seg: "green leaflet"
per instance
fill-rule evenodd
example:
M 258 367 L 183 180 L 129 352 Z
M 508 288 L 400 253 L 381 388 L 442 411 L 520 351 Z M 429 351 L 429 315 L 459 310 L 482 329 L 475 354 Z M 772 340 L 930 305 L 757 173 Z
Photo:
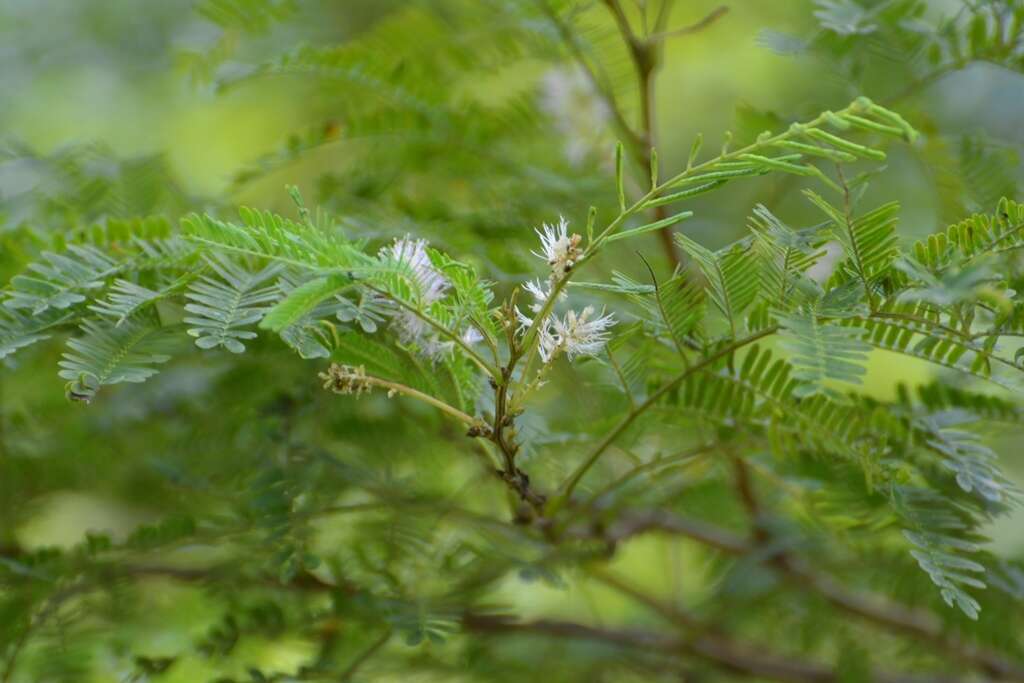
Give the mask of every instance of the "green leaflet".
M 965 556 L 980 551 L 978 543 L 963 536 L 971 532 L 971 523 L 962 512 L 951 506 L 937 493 L 927 489 L 907 487 L 896 487 L 893 493 L 893 501 L 906 526 L 903 533 L 912 546 L 911 553 L 921 568 L 938 588 L 943 599 L 949 606 L 958 608 L 972 620 L 978 620 L 980 605 L 967 589 L 983 589 L 987 586 L 979 577 L 985 573 L 985 566 Z
M 343 269 L 349 272 L 363 272 L 373 267 L 374 259 L 360 251 L 359 244 L 348 241 L 339 230 L 289 220 L 269 212 L 243 208 L 239 209 L 242 225 L 194 214 L 182 219 L 182 229 L 188 239 L 223 251 L 269 259 L 281 263 L 303 268 Z
M 794 367 L 793 377 L 806 383 L 796 386 L 795 393 L 799 396 L 807 396 L 819 393 L 836 396 L 835 391 L 824 385 L 828 380 L 859 384 L 866 371 L 864 365 L 871 347 L 860 339 L 862 333 L 854 329 L 820 322 L 811 311 L 798 312 L 789 314 L 775 313 L 782 329 L 781 346 L 792 355 L 790 361 Z
M 657 286 L 654 296 L 661 317 L 677 348 L 683 346 L 683 340 L 689 335 L 702 323 L 705 313 L 704 290 L 697 285 L 688 274 L 682 273 Z
M 757 205 L 747 225 L 754 235 L 756 248 L 761 252 L 761 296 L 773 306 L 787 304 L 790 296 L 799 287 L 806 272 L 826 254 L 821 247 L 821 240 L 806 232 L 795 231 L 778 219 L 763 205 Z
M 215 255 L 207 258 L 208 265 L 219 278 L 203 276 L 191 284 L 185 295 L 189 302 L 184 309 L 189 315 L 184 318 L 184 322 L 189 325 L 188 334 L 196 338 L 196 346 L 204 350 L 222 347 L 233 353 L 242 353 L 246 349 L 242 341 L 256 338 L 256 333 L 244 328 L 259 321 L 268 309 L 267 304 L 277 299 L 277 288 L 273 286 L 259 286 L 281 271 L 280 265 L 273 264 L 254 273 L 248 271 L 225 257 Z
M 950 226 L 947 230 L 935 233 L 915 243 L 913 250 L 915 258 L 931 270 L 939 272 L 958 264 L 963 266 L 982 256 L 1006 254 L 1024 247 L 1024 205 L 1003 197 L 998 203 L 994 214 L 976 214 Z
M 1011 386 L 1002 379 L 993 375 L 993 360 L 1005 366 L 1013 363 L 993 354 L 991 348 L 945 329 L 935 327 L 938 323 L 934 316 L 921 307 L 894 306 L 886 302 L 881 310 L 868 317 L 855 316 L 842 320 L 841 325 L 864 329 L 863 341 L 875 347 L 923 359 L 929 362 L 948 367 L 1003 386 Z
M 70 339 L 59 363 L 59 376 L 67 380 L 67 394 L 71 399 L 90 402 L 102 386 L 126 382 L 141 383 L 159 371 L 155 366 L 167 362 L 171 357 L 168 352 L 173 348 L 175 330 L 161 327 L 149 321 L 131 320 L 120 326 L 115 326 L 102 322 L 87 320 L 81 324 L 82 336 Z
M 949 268 L 934 274 L 910 256 L 904 255 L 894 261 L 894 267 L 907 276 L 909 282 L 913 284 L 900 293 L 897 302 L 924 302 L 940 307 L 947 307 L 977 300 L 984 295 L 990 304 L 997 298 L 1002 299 L 1002 310 L 1012 308 L 1012 303 L 1005 293 L 996 290 L 995 285 L 1001 279 L 988 264 L 977 262 L 971 263 L 964 267 Z
M 437 266 L 451 284 L 455 301 L 454 310 L 456 319 L 479 331 L 495 343 L 500 334 L 491 315 L 491 309 L 494 297 L 490 282 L 481 279 L 475 269 L 464 263 L 455 260 L 439 252 L 434 252 L 432 255 Z
M 860 216 L 848 216 L 841 210 L 828 203 L 824 198 L 809 190 L 803 192 L 833 223 L 833 236 L 842 244 L 846 257 L 867 291 L 871 292 L 876 281 L 886 275 L 889 267 L 899 254 L 898 242 L 895 229 L 898 218 L 899 206 L 897 202 L 891 202 Z
M 100 315 L 115 319 L 115 325 L 119 325 L 149 307 L 180 292 L 193 278 L 192 273 L 187 273 L 173 281 L 163 285 L 154 290 L 130 281 L 119 279 L 115 280 L 111 286 L 106 299 L 95 304 L 89 305 L 89 309 Z
M 266 313 L 260 323 L 258 327 L 279 333 L 287 327 L 294 324 L 312 312 L 320 303 L 344 290 L 351 285 L 351 280 L 341 276 L 329 276 L 314 279 L 296 287 L 287 293 L 284 298 L 273 305 Z
M 69 245 L 64 253 L 45 252 L 41 261 L 29 265 L 25 272 L 12 278 L 8 295 L 3 305 L 13 310 L 28 310 L 34 315 L 42 313 L 51 308 L 67 309 L 86 300 L 86 292 L 102 287 L 105 280 L 119 270 L 119 264 L 113 258 L 92 246 Z
M 976 434 L 959 428 L 958 424 L 948 416 L 939 416 L 920 420 L 920 429 L 927 433 L 925 445 L 941 456 L 944 466 L 954 473 L 958 486 L 967 493 L 972 493 L 987 502 L 998 504 L 1019 501 L 1020 492 L 998 467 L 996 454 L 987 446 L 982 443 Z
M 611 235 L 606 238 L 604 242 L 611 242 L 632 237 L 666 228 L 688 219 L 695 214 L 691 211 L 684 211 L 679 213 L 657 221 L 620 232 Z
M 320 358 L 329 358 L 337 337 L 337 322 L 356 322 L 366 332 L 376 331 L 377 308 L 368 309 L 365 305 L 370 302 L 364 297 L 358 305 L 341 296 L 339 292 L 352 283 L 340 278 L 337 291 L 330 289 L 330 278 L 314 278 L 303 283 L 303 273 L 284 272 L 279 279 L 277 286 L 286 301 L 304 287 L 308 287 L 307 292 L 293 298 L 292 303 L 299 304 L 287 311 L 278 322 L 281 326 L 276 330 L 283 341 L 305 359 Z M 261 320 L 261 328 L 280 303 Z M 325 279 L 327 294 L 321 297 L 325 290 Z
M 677 243 L 692 257 L 706 278 L 708 285 L 708 295 L 729 323 L 734 334 L 741 320 L 741 313 L 753 302 L 759 291 L 761 262 L 754 250 L 738 245 L 720 252 L 713 252 L 695 242 L 684 234 L 676 234 Z

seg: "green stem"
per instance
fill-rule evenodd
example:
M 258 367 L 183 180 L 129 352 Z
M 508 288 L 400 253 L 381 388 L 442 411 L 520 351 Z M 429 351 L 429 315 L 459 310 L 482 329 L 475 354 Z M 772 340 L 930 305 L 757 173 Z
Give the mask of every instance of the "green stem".
M 778 330 L 777 326 L 764 329 L 726 346 L 676 375 L 660 387 L 635 409 L 631 411 L 599 442 L 585 459 L 574 471 L 562 488 L 562 492 L 552 501 L 551 515 L 569 500 L 575 488 L 583 477 L 620 435 L 642 414 L 676 386 L 694 373 L 733 353 L 740 348 L 772 334 Z
M 385 290 L 363 281 L 364 286 L 372 291 L 393 301 L 400 307 L 416 316 L 434 329 L 440 334 L 453 342 L 463 350 L 469 358 L 475 362 L 478 366 L 493 378 L 498 379 L 501 375 L 497 368 L 493 367 L 456 333 L 450 330 L 440 323 L 407 302 Z
M 406 385 L 371 376 L 366 376 L 363 381 L 372 386 L 376 386 L 420 400 L 471 426 L 479 424 L 479 420 L 436 398 Z
M 350 681 L 362 666 L 377 653 L 380 649 L 384 647 L 391 638 L 392 634 L 392 630 L 389 626 L 368 648 L 355 658 L 348 668 L 344 671 L 338 680 L 342 682 Z
M 621 487 L 636 477 L 644 473 L 674 464 L 686 462 L 714 449 L 717 444 L 711 444 L 694 448 L 681 453 L 655 459 L 639 464 L 594 492 L 583 504 L 583 509 L 592 509 L 602 497 Z

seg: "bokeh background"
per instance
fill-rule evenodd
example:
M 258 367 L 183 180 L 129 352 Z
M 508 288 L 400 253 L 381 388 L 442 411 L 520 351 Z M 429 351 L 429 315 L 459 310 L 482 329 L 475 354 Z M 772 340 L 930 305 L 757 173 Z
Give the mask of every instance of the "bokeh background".
M 542 21 L 509 29 L 510 3 L 379 0 L 247 2 L 231 0 L 0 0 L 0 266 L 6 278 L 40 243 L 39 232 L 53 236 L 107 219 L 208 210 L 228 214 L 238 204 L 294 213 L 285 185 L 297 185 L 308 203 L 350 218 L 371 241 L 412 232 L 473 261 L 502 287 L 532 277 L 533 227 L 562 215 L 581 226 L 591 203 L 604 210 L 614 202 L 609 165 L 616 135 L 607 111 Z M 122 539 L 138 527 L 196 507 L 259 520 L 308 485 L 316 496 L 336 495 L 350 475 L 318 454 L 340 454 L 347 467 L 372 470 L 390 485 L 406 476 L 454 494 L 473 481 L 474 468 L 451 463 L 437 419 L 419 409 L 371 399 L 344 408 L 318 394 L 310 369 L 282 348 L 261 347 L 243 359 L 185 359 L 146 385 L 122 387 L 88 408 L 66 403 L 56 371 L 59 343 L 6 360 L 0 381 L 0 546 L 77 548 L 95 533 Z M 892 148 L 884 175 L 869 188 L 869 202 L 898 199 L 902 205 L 901 237 L 908 242 L 970 212 L 992 210 L 999 196 L 1016 196 L 1022 170 L 1024 75 L 995 59 L 968 60 L 933 79 L 927 59 L 908 59 L 872 12 L 901 3 L 725 0 L 729 11 L 702 31 L 669 40 L 657 79 L 656 142 L 664 169 L 683 167 L 694 136 L 702 131 L 707 148 L 718 148 L 728 129 L 738 141 L 865 94 L 905 114 L 925 135 L 917 147 Z M 145 596 L 151 609 L 122 632 L 97 622 L 98 636 L 30 650 L 24 680 L 129 680 L 133 652 L 165 657 L 215 633 L 222 615 L 218 598 L 156 584 Z M 751 208 L 761 201 L 794 226 L 818 220 L 788 179 L 774 178 L 729 187 L 729 200 L 697 199 L 687 233 L 710 247 L 741 237 Z M 246 637 L 223 661 L 185 655 L 158 680 L 186 682 L 239 674 L 250 663 L 286 671 L 315 652 L 314 639 L 270 625 L 262 637 Z M 645 540 L 618 560 L 633 575 L 699 597 L 703 568 L 686 555 Z M 597 52 L 627 116 L 638 115 L 629 62 L 603 7 L 580 10 L 575 23 Z M 579 586 L 558 585 L 523 592 L 514 580 L 505 592 L 525 610 L 610 615 L 626 609 L 615 597 Z M 912 385 L 930 380 L 932 369 L 875 352 L 864 390 L 891 398 L 894 376 Z M 559 439 L 559 425 L 584 423 L 601 394 L 568 398 L 546 393 L 537 432 Z M 294 530 L 280 552 L 345 543 L 346 524 Z M 992 529 L 994 547 L 1007 556 L 1024 552 L 1019 514 Z M 990 437 L 1014 477 L 1024 482 L 1024 447 L 998 432 Z M 208 492 L 265 486 L 262 510 L 242 510 Z M 696 0 L 676 4 L 673 24 L 692 24 L 722 3 Z M 963 10 L 959 0 L 933 0 L 916 20 L 924 27 Z M 602 262 L 598 271 L 645 272 L 632 249 Z M 349 44 L 374 54 L 378 70 L 356 68 Z M 635 247 L 659 267 L 666 268 L 654 237 Z M 502 112 L 479 124 L 474 111 Z

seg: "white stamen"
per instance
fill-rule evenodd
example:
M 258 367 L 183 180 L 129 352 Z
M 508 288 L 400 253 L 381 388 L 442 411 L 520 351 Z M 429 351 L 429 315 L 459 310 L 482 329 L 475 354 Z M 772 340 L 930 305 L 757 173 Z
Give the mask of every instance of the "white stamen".
M 561 216 L 559 222 L 556 226 L 544 223 L 541 229 L 535 230 L 541 241 L 541 253 L 531 252 L 536 256 L 546 261 L 551 268 L 551 281 L 556 282 L 566 275 L 576 264 L 582 254 L 579 246 L 581 239 L 580 234 L 568 234 L 568 222 Z

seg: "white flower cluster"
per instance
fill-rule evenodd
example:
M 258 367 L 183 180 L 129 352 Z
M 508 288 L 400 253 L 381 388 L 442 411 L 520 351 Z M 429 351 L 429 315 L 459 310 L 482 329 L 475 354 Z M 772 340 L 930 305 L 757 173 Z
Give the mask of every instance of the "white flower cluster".
M 575 266 L 582 254 L 580 247 L 581 237 L 577 234 L 568 234 L 568 224 L 564 217 L 560 217 L 558 225 L 554 226 L 544 223 L 541 229 L 535 230 L 541 241 L 542 249 L 541 253 L 531 252 L 536 256 L 545 260 L 551 268 L 551 274 L 549 280 L 554 283 L 560 280 Z
M 612 315 L 597 314 L 592 306 L 588 306 L 579 312 L 570 310 L 561 318 L 549 311 L 538 326 L 538 352 L 544 364 L 550 362 L 561 352 L 565 352 L 570 362 L 579 356 L 597 355 L 609 339 L 609 329 L 616 323 Z M 543 312 L 552 293 L 581 257 L 580 235 L 568 233 L 568 223 L 561 217 L 557 226 L 543 225 L 543 229 L 536 231 L 541 241 L 541 252 L 532 252 L 536 256 L 546 261 L 552 271 L 545 286 L 535 281 L 527 282 L 523 288 L 534 298 L 529 310 L 536 316 Z M 517 310 L 520 330 L 524 331 L 533 325 L 535 319 Z M 560 291 L 555 303 L 566 298 L 564 291 Z
M 380 258 L 388 258 L 402 264 L 408 268 L 410 277 L 414 280 L 425 303 L 432 303 L 441 299 L 449 289 L 450 284 L 445 276 L 434 267 L 427 252 L 428 242 L 423 239 L 414 240 L 407 236 L 395 240 L 392 245 L 382 248 L 379 253 Z
M 550 314 L 540 327 L 539 353 L 545 364 L 556 357 L 559 352 L 564 351 L 571 362 L 578 356 L 590 356 L 597 355 L 609 339 L 608 329 L 616 323 L 612 315 L 596 315 L 593 307 L 587 306 L 579 313 L 571 309 L 561 318 Z
M 418 293 L 423 307 L 427 307 L 443 298 L 450 288 L 451 284 L 444 274 L 435 268 L 427 252 L 428 244 L 424 239 L 414 240 L 407 236 L 396 240 L 392 244 L 381 249 L 378 255 L 381 259 L 390 260 L 402 266 Z M 400 308 L 391 319 L 400 339 L 405 344 L 415 343 L 427 357 L 437 359 L 451 352 L 454 345 L 452 341 L 443 341 L 438 334 L 428 323 L 411 311 Z M 471 326 L 462 334 L 462 341 L 468 344 L 478 343 L 483 337 Z
M 612 315 L 598 314 L 593 307 L 587 306 L 581 311 L 570 310 L 559 318 L 547 305 L 551 296 L 582 256 L 580 235 L 569 233 L 567 220 L 561 218 L 556 225 L 545 224 L 536 231 L 541 243 L 540 252 L 532 252 L 547 263 L 551 271 L 545 282 L 535 281 L 527 282 L 524 287 L 534 300 L 528 307 L 533 317 L 516 310 L 521 333 L 533 325 L 535 317 L 544 313 L 544 318 L 537 327 L 539 355 L 545 364 L 564 352 L 570 361 L 579 356 L 597 355 L 608 341 L 610 328 L 616 323 Z M 381 249 L 378 256 L 399 266 L 419 295 L 419 303 L 424 309 L 443 299 L 451 287 L 450 280 L 430 261 L 427 241 L 406 236 Z M 451 353 L 455 342 L 441 337 L 435 329 L 417 314 L 404 308 L 397 308 L 391 316 L 392 324 L 403 344 L 415 344 L 426 356 L 437 359 Z M 470 325 L 461 336 L 461 342 L 472 345 L 482 340 L 480 333 Z M 567 298 L 560 288 L 556 303 Z
M 541 82 L 540 107 L 549 115 L 565 142 L 566 157 L 572 165 L 579 165 L 591 158 L 601 150 L 611 148 L 608 132 L 611 111 L 607 103 L 582 69 L 554 68 L 545 74 Z

